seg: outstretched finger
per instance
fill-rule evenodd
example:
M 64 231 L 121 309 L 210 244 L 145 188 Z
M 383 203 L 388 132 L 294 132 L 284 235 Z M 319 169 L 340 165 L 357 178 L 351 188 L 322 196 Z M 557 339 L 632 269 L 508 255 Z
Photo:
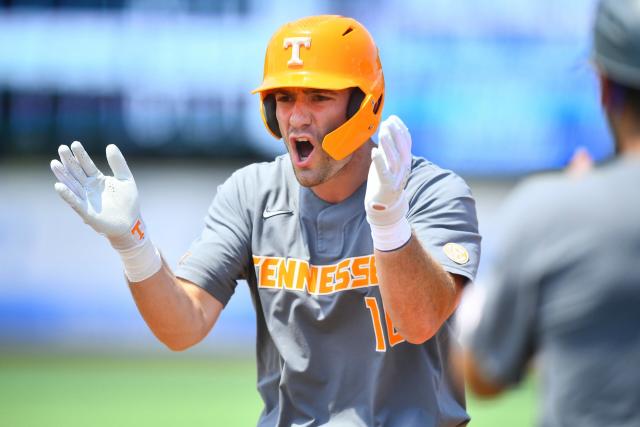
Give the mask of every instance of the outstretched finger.
M 372 161 L 380 179 L 388 174 L 388 170 L 385 158 L 384 159 L 384 154 L 380 148 L 374 147 L 371 154 L 372 158 Z
M 399 158 L 394 139 L 391 133 L 390 134 L 388 124 L 381 129 L 379 136 L 379 143 L 383 151 L 386 158 L 388 167 L 392 174 L 396 174 L 399 169 Z
M 84 190 L 80 183 L 70 174 L 60 161 L 56 160 L 52 160 L 50 164 L 50 168 L 58 180 L 65 185 L 79 198 L 84 199 Z
M 74 141 L 71 145 L 71 149 L 75 157 L 85 173 L 89 178 L 96 175 L 100 172 L 82 145 L 79 141 Z
M 70 174 L 82 185 L 86 183 L 88 178 L 78 161 L 73 154 L 68 146 L 64 145 L 60 145 L 58 151 L 62 163 Z
M 57 182 L 54 187 L 56 191 L 64 201 L 70 205 L 83 219 L 85 219 L 86 211 L 83 201 L 78 198 L 64 183 Z
M 390 123 L 389 130 L 396 144 L 396 149 L 403 167 L 405 167 L 411 164 L 411 136 L 408 129 L 399 117 L 393 115 L 388 119 Z
M 106 147 L 106 153 L 107 161 L 113 173 L 115 178 L 123 180 L 132 179 L 132 175 L 124 157 L 116 145 L 111 144 Z

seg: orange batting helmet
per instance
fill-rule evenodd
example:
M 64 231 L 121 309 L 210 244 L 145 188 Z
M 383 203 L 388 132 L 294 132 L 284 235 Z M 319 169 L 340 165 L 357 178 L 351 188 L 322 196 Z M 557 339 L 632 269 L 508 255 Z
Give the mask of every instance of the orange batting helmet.
M 377 48 L 371 36 L 362 24 L 353 19 L 335 15 L 323 15 L 305 18 L 286 24 L 276 31 L 268 45 L 265 58 L 263 83 L 251 93 L 260 93 L 262 118 L 268 130 L 278 139 L 281 135 L 275 113 L 275 100 L 272 93 L 275 88 L 298 87 L 334 90 L 354 88 L 348 106 L 346 122 L 325 136 L 322 142 L 322 149 L 335 159 L 340 160 L 353 152 L 371 137 L 379 125 L 384 98 L 384 78 Z

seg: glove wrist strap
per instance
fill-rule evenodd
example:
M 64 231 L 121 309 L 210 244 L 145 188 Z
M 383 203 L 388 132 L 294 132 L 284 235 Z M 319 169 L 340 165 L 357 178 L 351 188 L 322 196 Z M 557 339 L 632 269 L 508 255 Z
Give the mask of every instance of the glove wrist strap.
M 133 283 L 142 281 L 150 277 L 160 270 L 162 265 L 162 260 L 159 251 L 148 237 L 142 244 L 129 249 L 117 250 L 123 262 L 125 275 L 129 281 Z
M 389 225 L 380 225 L 370 224 L 373 245 L 376 250 L 383 251 L 393 251 L 405 245 L 411 237 L 411 227 L 406 217 L 402 217 L 396 222 Z
M 109 238 L 110 243 L 119 254 L 123 263 L 126 277 L 131 282 L 140 282 L 150 277 L 161 269 L 162 260 L 158 250 L 148 237 L 145 225 L 141 218 L 137 218 L 129 233 L 121 236 Z

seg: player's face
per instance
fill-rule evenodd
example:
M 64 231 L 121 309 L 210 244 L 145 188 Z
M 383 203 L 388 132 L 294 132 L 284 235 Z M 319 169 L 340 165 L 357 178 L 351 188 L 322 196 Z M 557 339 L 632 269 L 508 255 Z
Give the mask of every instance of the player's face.
M 346 121 L 347 106 L 351 89 L 337 90 L 328 90 L 297 88 L 278 89 L 275 94 L 276 104 L 276 115 L 281 133 L 291 158 L 296 177 L 302 186 L 313 187 L 326 182 L 340 171 L 350 161 L 351 155 L 339 161 L 329 156 L 321 147 L 324 136 L 334 130 Z

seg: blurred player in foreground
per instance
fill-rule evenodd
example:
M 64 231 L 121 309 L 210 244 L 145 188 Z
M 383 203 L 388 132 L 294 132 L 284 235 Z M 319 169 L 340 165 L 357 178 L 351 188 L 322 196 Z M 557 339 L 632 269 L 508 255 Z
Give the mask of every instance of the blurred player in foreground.
M 464 300 L 461 309 L 463 341 L 469 345 L 465 361 L 468 383 L 477 394 L 494 395 L 521 380 L 531 359 L 536 355 L 541 374 L 541 415 L 539 424 L 545 426 L 640 426 L 640 37 L 640 0 L 606 0 L 598 5 L 594 31 L 594 60 L 600 77 L 602 102 L 615 142 L 616 156 L 610 163 L 588 171 L 589 158 L 576 159 L 568 174 L 534 178 L 517 189 L 504 206 L 496 256 L 484 291 L 475 289 L 480 300 Z M 472 304 L 484 301 L 477 320 L 469 309 Z
M 237 170 L 217 191 L 200 237 L 196 239 L 174 273 L 162 259 L 142 221 L 135 182 L 121 153 L 113 144 L 107 147 L 107 160 L 115 176 L 103 176 L 78 142 L 59 148 L 60 160 L 52 162 L 58 194 L 96 231 L 106 236 L 121 257 L 135 302 L 153 333 L 172 350 L 183 350 L 201 341 L 208 333 L 234 292 L 237 279 L 247 279 L 257 315 L 258 390 L 264 402 L 259 426 L 323 425 L 376 426 L 459 426 L 467 423 L 463 390 L 453 383 L 447 356 L 452 339 L 449 318 L 457 306 L 464 284 L 475 276 L 480 250 L 475 205 L 466 183 L 455 175 L 411 154 L 411 135 L 401 120 L 393 115 L 380 125 L 378 147 L 370 140 L 380 122 L 384 97 L 384 80 L 377 49 L 367 30 L 353 19 L 319 15 L 284 25 L 274 35 L 267 48 L 263 83 L 254 91 L 260 95 L 263 118 L 268 131 L 285 143 L 288 155 Z

